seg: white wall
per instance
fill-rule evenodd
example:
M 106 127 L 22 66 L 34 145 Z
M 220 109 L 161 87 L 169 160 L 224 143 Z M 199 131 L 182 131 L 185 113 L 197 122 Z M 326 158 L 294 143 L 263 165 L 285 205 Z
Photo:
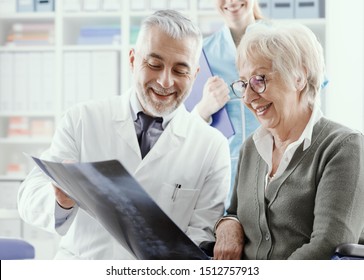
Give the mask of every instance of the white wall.
M 360 0 L 348 0 L 344 1 L 330 0 L 326 0 L 326 54 L 327 74 L 329 82 L 325 98 L 326 102 L 325 107 L 325 112 L 327 117 L 350 127 L 364 132 L 364 1 Z

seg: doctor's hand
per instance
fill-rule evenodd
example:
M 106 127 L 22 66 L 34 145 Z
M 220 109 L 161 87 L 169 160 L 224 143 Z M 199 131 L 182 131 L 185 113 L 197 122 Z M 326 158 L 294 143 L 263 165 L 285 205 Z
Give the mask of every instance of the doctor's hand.
M 218 226 L 216 230 L 216 242 L 214 248 L 214 260 L 240 260 L 242 255 L 244 244 L 244 234 L 242 226 L 239 222 L 234 220 L 227 219 L 221 221 Z
M 65 209 L 69 209 L 73 208 L 76 203 L 73 199 L 72 199 L 63 191 L 57 186 L 52 183 L 54 189 L 56 200 L 59 205 L 60 206 Z M 62 163 L 72 163 L 76 162 L 75 160 L 65 159 L 67 160 L 63 160 Z
M 229 88 L 222 78 L 217 77 L 219 76 L 215 76 L 209 78 L 204 86 L 202 98 L 196 106 L 197 110 L 200 115 L 205 121 L 209 121 L 210 117 L 224 106 L 230 99 L 229 94 Z
M 73 208 L 75 204 L 76 204 L 74 200 L 72 199 L 64 192 L 59 188 L 52 183 L 54 190 L 57 203 L 63 208 L 65 209 L 69 209 Z

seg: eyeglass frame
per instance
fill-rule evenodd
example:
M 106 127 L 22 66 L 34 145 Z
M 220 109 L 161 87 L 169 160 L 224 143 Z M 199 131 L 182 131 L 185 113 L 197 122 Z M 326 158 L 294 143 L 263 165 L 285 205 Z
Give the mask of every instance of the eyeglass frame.
M 254 75 L 250 77 L 248 81 L 238 80 L 235 81 L 230 84 L 230 86 L 235 96 L 239 98 L 243 98 L 245 96 L 242 94 L 237 94 L 234 89 L 234 84 L 238 83 L 242 83 L 244 85 L 245 89 L 242 93 L 245 92 L 249 83 L 249 87 L 253 90 L 252 91 L 260 95 L 261 94 L 265 92 L 266 88 L 266 75 Z M 251 86 L 251 82 L 250 82 L 254 77 L 258 77 L 262 78 L 263 84 L 264 82 L 264 86 L 262 90 L 263 91 L 258 92 Z

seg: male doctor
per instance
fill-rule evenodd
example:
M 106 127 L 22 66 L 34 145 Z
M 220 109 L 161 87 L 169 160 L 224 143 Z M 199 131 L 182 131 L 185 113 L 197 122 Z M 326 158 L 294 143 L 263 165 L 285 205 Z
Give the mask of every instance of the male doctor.
M 209 126 L 196 116 L 187 112 L 183 104 L 190 91 L 199 69 L 198 62 L 202 46 L 202 37 L 198 28 L 178 12 L 166 10 L 157 12 L 145 19 L 142 25 L 135 49 L 130 50 L 129 58 L 134 80 L 134 87 L 120 96 L 105 100 L 88 102 L 71 108 L 64 116 L 57 129 L 50 147 L 40 158 L 60 162 L 68 160 L 82 162 L 118 159 L 145 189 L 146 191 L 175 223 L 198 245 L 201 241 L 213 240 L 213 227 L 218 218 L 223 214 L 225 197 L 230 184 L 230 165 L 228 142 L 219 131 Z M 91 217 L 46 178 L 38 168 L 34 168 L 20 187 L 18 198 L 19 213 L 24 221 L 62 236 L 56 259 L 133 259 L 132 255 L 115 240 L 96 220 Z M 144 135 L 149 135 L 149 150 L 145 150 Z M 146 116 L 159 117 L 159 121 L 145 120 Z M 177 195 L 173 195 L 176 184 L 181 185 Z M 152 125 L 145 131 L 142 124 L 147 122 Z

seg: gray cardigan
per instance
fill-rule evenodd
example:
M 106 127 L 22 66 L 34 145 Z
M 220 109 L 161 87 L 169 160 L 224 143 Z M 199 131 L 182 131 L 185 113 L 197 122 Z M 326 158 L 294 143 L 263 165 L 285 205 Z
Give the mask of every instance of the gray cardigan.
M 238 168 L 233 195 L 227 213 L 238 218 L 243 226 L 245 235 L 244 259 L 329 259 L 333 255 L 335 247 L 341 243 L 352 242 L 357 243 L 364 228 L 364 136 L 360 133 L 328 120 L 322 117 L 315 126 L 313 132 L 311 146 L 303 152 L 302 144 L 296 151 L 287 169 L 282 175 L 271 182 L 265 192 L 265 176 L 269 167 L 257 152 L 252 137 L 248 138 L 241 148 Z

